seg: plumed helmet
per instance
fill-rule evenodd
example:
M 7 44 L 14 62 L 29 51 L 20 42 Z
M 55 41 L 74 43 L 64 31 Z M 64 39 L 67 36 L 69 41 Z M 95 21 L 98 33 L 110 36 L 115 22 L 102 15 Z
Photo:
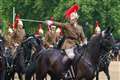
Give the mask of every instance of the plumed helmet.
M 65 18 L 70 19 L 78 18 L 79 17 L 77 13 L 77 12 L 80 8 L 79 5 L 76 4 L 74 5 L 70 8 L 67 10 L 66 10 L 65 14 Z
M 99 24 L 99 21 L 96 21 L 95 33 L 100 33 L 101 31 Z

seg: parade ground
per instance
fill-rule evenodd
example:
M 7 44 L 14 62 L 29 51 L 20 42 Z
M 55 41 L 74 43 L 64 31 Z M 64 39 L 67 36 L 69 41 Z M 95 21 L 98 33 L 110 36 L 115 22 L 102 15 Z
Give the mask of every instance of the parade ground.
M 111 79 L 109 80 L 120 80 L 120 61 L 112 61 L 109 68 L 110 72 L 110 77 Z M 100 80 L 107 80 L 107 79 L 106 75 L 102 72 L 100 72 L 100 77 L 99 75 Z
M 120 80 L 120 61 L 112 61 L 109 67 L 110 72 L 110 76 L 111 80 Z M 99 75 L 100 80 L 107 80 L 107 79 L 106 75 L 102 72 L 100 72 L 100 77 Z M 18 79 L 16 74 L 16 79 L 14 80 L 18 80 Z M 49 77 L 48 75 L 48 80 L 50 80 Z M 94 80 L 95 80 L 95 79 L 94 78 Z

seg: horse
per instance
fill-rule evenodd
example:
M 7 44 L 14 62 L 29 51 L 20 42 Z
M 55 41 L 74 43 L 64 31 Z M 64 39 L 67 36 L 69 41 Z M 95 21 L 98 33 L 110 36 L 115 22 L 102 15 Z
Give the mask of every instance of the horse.
M 35 37 L 36 36 L 31 35 L 30 36 L 26 36 L 26 38 L 22 41 L 21 45 L 17 47 L 15 54 L 14 61 L 14 70 L 12 74 L 11 78 L 14 80 L 14 75 L 16 71 L 18 74 L 19 79 L 22 80 L 23 80 L 22 75 L 26 72 L 26 68 L 29 64 L 31 58 L 32 52 L 33 47 L 35 47 L 37 50 L 39 46 L 37 41 Z
M 25 80 L 31 80 L 32 76 L 35 72 L 36 67 L 36 63 L 37 57 L 40 55 L 37 53 L 40 53 L 38 52 L 46 48 L 42 45 L 45 45 L 43 44 L 43 40 L 40 38 L 36 38 L 38 45 L 39 45 L 37 49 L 36 47 L 37 50 L 36 51 L 31 57 L 30 62 L 28 67 L 27 65 L 25 76 Z M 34 79 L 34 76 L 33 77 Z
M 0 80 L 5 80 L 5 60 L 3 56 L 4 56 L 5 50 L 5 40 L 0 34 Z
M 107 54 L 101 56 L 98 66 L 96 73 L 97 73 L 96 78 L 96 80 L 98 80 L 99 74 L 99 72 L 103 71 L 107 77 L 108 80 L 110 80 L 109 69 L 110 62 L 112 61 L 113 58 L 114 60 L 115 56 L 116 58 L 119 53 L 119 49 L 117 45 L 115 44 L 112 48 L 112 49 L 109 53 L 105 53 Z
M 118 60 L 119 62 L 120 58 L 120 52 L 119 54 L 120 48 L 120 42 L 119 41 L 115 43 L 117 44 L 114 45 L 114 52 L 112 53 L 117 53 L 112 56 L 116 56 L 112 59 L 114 60 Z
M 14 61 L 12 54 L 12 50 L 10 48 L 6 47 L 5 48 L 5 52 L 4 56 L 5 62 L 5 80 L 10 80 L 11 78 L 11 74 L 13 70 L 13 59 Z
M 90 41 L 89 41 L 87 46 L 83 53 L 81 54 L 84 54 L 79 60 L 76 64 L 76 65 L 73 66 L 74 68 L 75 73 L 77 80 L 83 80 L 81 79 L 88 80 L 93 80 L 93 78 L 94 78 L 96 74 L 95 73 L 98 67 L 99 62 L 100 58 L 100 56 L 104 55 L 110 51 L 114 43 L 114 39 L 112 35 L 113 28 L 112 30 L 109 26 L 108 28 L 101 32 L 102 33 L 96 34 L 97 35 L 91 37 Z
M 59 45 L 57 48 L 56 46 L 53 48 L 43 49 L 39 52 L 37 57 L 33 68 L 34 70 L 34 72 L 28 72 L 31 73 L 28 77 L 27 75 L 25 80 L 31 80 L 31 77 L 35 71 L 36 74 L 36 80 L 42 80 L 46 77 L 47 73 L 50 75 L 52 80 L 56 80 L 65 79 L 64 75 L 68 73 L 67 72 L 71 65 L 75 63 L 73 62 L 76 62 L 78 58 L 81 58 L 79 57 L 83 54 L 78 54 L 81 48 L 84 49 L 84 47 L 78 46 L 77 45 L 73 47 L 72 48 L 63 50 L 59 49 Z

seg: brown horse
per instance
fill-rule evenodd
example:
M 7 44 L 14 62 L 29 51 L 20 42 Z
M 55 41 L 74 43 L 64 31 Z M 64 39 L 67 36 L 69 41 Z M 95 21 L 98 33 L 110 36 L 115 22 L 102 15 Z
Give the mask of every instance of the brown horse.
M 109 26 L 108 28 L 104 30 L 104 31 L 99 34 L 98 34 L 91 38 L 88 44 L 87 48 L 84 52 L 83 54 L 84 54 L 78 62 L 74 67 L 75 69 L 75 73 L 78 80 L 83 80 L 81 79 L 88 80 L 93 80 L 94 76 L 95 78 L 95 73 L 97 69 L 98 63 L 99 65 L 100 56 L 104 55 L 110 51 L 114 43 L 114 40 L 112 34 L 111 35 L 112 30 Z

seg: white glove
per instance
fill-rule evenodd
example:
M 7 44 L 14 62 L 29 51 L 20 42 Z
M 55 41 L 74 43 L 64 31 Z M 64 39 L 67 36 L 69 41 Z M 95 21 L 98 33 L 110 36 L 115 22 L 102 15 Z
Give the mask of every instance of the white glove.
M 53 47 L 53 45 L 49 45 L 49 47 Z
M 7 30 L 11 33 L 13 33 L 14 32 L 12 28 L 10 28 Z
M 20 45 L 18 43 L 14 43 L 15 48 L 16 47 Z
M 87 44 L 87 39 L 85 39 L 84 44 L 88 45 Z
M 87 39 L 85 39 L 84 42 L 83 42 L 79 45 L 81 46 L 85 45 L 83 44 L 87 45 Z

